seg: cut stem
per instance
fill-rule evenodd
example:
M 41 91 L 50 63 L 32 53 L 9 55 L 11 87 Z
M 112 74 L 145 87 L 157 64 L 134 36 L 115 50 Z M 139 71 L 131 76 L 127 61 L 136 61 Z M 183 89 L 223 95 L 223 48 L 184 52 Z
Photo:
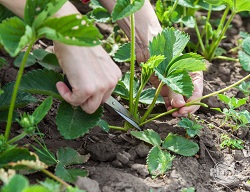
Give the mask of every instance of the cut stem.
M 14 143 L 20 140 L 26 136 L 27 134 L 24 130 L 22 133 L 9 140 L 7 143 L 10 144 Z
M 67 188 L 71 186 L 72 185 L 70 185 L 55 175 L 49 171 L 45 169 L 42 169 L 41 172 L 42 172 L 53 179 L 65 186 Z

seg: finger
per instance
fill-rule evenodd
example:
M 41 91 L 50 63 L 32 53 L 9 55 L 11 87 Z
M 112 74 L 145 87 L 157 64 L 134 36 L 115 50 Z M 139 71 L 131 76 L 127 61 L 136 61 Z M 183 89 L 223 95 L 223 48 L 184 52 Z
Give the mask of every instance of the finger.
M 78 106 L 85 102 L 89 97 L 88 95 L 84 95 L 76 94 L 76 92 L 72 92 L 64 82 L 58 82 L 56 85 L 57 88 L 59 93 L 65 101 L 69 103 L 74 106 Z
M 85 112 L 91 114 L 95 112 L 98 108 L 100 105 L 102 101 L 102 99 L 103 97 L 99 95 L 95 95 L 91 97 L 88 100 L 82 104 L 81 107 Z
M 175 108 L 179 108 L 184 106 L 185 105 L 185 101 L 182 95 L 181 95 L 177 93 L 176 93 L 169 88 L 168 95 L 168 97 L 171 107 Z

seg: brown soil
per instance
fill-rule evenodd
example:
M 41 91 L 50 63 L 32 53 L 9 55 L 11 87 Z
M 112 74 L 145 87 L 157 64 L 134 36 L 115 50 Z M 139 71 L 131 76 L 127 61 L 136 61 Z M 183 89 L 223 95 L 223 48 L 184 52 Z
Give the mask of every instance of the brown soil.
M 194 187 L 197 192 L 215 192 L 234 191 L 241 192 L 250 191 L 250 184 L 245 183 L 250 179 L 250 136 L 249 127 L 241 129 L 233 133 L 229 127 L 219 127 L 224 117 L 209 108 L 217 107 L 226 107 L 215 97 L 202 101 L 210 107 L 204 108 L 200 108 L 196 114 L 201 123 L 204 127 L 194 141 L 198 143 L 200 147 L 199 153 L 193 157 L 185 157 L 176 155 L 172 167 L 164 176 L 152 179 L 147 170 L 146 163 L 146 156 L 151 147 L 137 140 L 128 133 L 123 133 L 118 131 L 104 132 L 98 127 L 93 128 L 90 133 L 76 140 L 66 140 L 62 138 L 56 128 L 55 119 L 57 104 L 55 103 L 49 114 L 45 118 L 38 126 L 45 135 L 45 140 L 49 149 L 54 152 L 60 147 L 71 147 L 77 150 L 81 154 L 85 154 L 90 153 L 91 157 L 89 161 L 82 166 L 89 171 L 89 178 L 79 178 L 77 184 L 80 188 L 85 189 L 91 192 L 149 192 L 151 188 L 153 192 L 174 192 L 181 191 L 183 188 Z M 215 60 L 210 64 L 204 76 L 204 94 L 219 90 L 237 81 L 248 74 L 243 71 L 239 63 Z M 168 116 L 157 120 L 144 126 L 143 129 L 152 129 L 158 132 L 163 140 L 170 131 L 171 132 L 184 135 L 184 130 L 176 126 L 179 119 Z M 227 36 L 230 37 L 223 41 L 222 46 L 227 50 L 236 46 L 236 38 L 238 38 L 239 30 L 249 31 L 250 25 L 249 18 L 244 20 L 237 16 L 233 23 L 233 28 L 229 30 Z M 246 147 L 242 150 L 222 149 L 219 147 L 220 141 L 220 135 L 227 132 L 231 137 L 243 139 Z M 14 80 L 17 73 L 17 69 L 13 67 L 13 60 L 2 53 L 0 55 L 7 58 L 12 65 L 0 70 L 0 80 L 1 85 Z M 120 124 L 122 120 L 118 115 L 111 111 L 105 111 L 104 119 L 112 125 Z M 236 89 L 232 89 L 225 94 L 231 96 L 242 97 L 242 94 Z M 27 111 L 32 111 L 35 107 L 31 105 L 23 109 Z M 160 105 L 154 110 L 159 111 L 164 111 L 165 107 Z M 31 142 L 27 139 L 23 139 L 20 144 L 25 144 Z M 41 179 L 41 174 L 36 172 L 35 176 Z M 19 129 L 16 124 L 13 134 Z M 249 102 L 245 109 L 249 110 Z M 128 67 L 123 67 L 124 71 Z

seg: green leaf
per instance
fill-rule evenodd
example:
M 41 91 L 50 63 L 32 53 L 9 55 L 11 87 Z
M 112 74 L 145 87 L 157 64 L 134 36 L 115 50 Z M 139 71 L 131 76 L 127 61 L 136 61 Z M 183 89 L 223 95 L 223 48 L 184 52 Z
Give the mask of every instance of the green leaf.
M 89 20 L 86 15 L 74 14 L 74 15 L 70 15 L 58 18 L 50 18 L 45 21 L 43 27 L 38 30 L 38 36 L 44 36 L 49 39 L 58 41 L 67 44 L 71 45 L 86 46 L 95 46 L 101 43 L 100 42 L 99 39 L 103 37 L 102 36 L 99 31 L 94 25 L 93 21 Z
M 4 93 L 0 95 L 0 111 L 7 110 L 9 108 L 11 100 L 13 90 L 14 86 L 14 82 L 10 83 L 9 83 L 2 87 L 2 89 L 4 92 Z M 37 102 L 38 100 L 30 94 L 19 90 L 17 94 L 17 96 L 15 104 L 15 108 L 17 108 L 25 106 L 28 104 Z
M 79 169 L 66 169 L 66 166 L 77 164 L 82 164 L 87 162 L 90 156 L 88 155 L 80 155 L 78 152 L 71 148 L 61 148 L 57 151 L 57 155 L 59 163 L 57 165 L 55 170 L 55 174 L 67 182 L 68 182 L 72 183 L 76 181 L 78 175 L 79 176 L 83 176 L 83 177 L 87 176 L 87 171 Z
M 89 131 L 92 127 L 97 126 L 99 121 L 102 116 L 102 109 L 100 106 L 94 114 L 88 114 L 85 112 L 79 107 L 73 107 L 69 104 L 65 102 L 62 102 L 59 107 L 58 112 L 56 119 L 56 123 L 61 134 L 64 138 L 69 139 L 73 139 L 82 136 Z
M 200 129 L 204 128 L 200 125 L 191 120 L 190 120 L 187 118 L 182 118 L 181 121 L 178 122 L 178 126 L 183 128 L 186 129 L 187 134 L 191 137 L 193 137 L 199 133 Z
M 158 67 L 159 64 L 165 59 L 163 55 L 154 55 L 152 56 L 148 59 L 146 63 L 141 63 L 142 70 L 141 75 L 141 83 L 143 84 L 147 83 L 153 73 L 155 68 Z
M 26 45 L 30 43 L 34 40 L 34 36 L 32 28 L 26 25 L 25 24 L 22 20 L 17 17 L 13 17 L 3 21 L 0 25 L 0 44 L 2 44 L 7 52 L 11 55 L 9 56 L 15 57 Z
M 23 148 L 11 148 L 9 149 L 8 149 L 2 153 L 1 152 L 0 159 L 0 168 L 4 167 L 8 165 L 8 163 L 15 162 L 23 160 L 35 160 L 35 157 L 32 155 L 30 153 L 27 149 Z
M 62 148 L 58 149 L 57 154 L 57 158 L 59 162 L 66 166 L 72 165 L 75 164 L 82 164 L 87 162 L 90 156 L 91 155 L 81 155 L 75 150 L 71 148 L 67 147 L 66 148 Z
M 250 5 L 249 0 L 237 0 L 235 1 L 236 5 L 234 8 L 237 13 L 244 11 L 250 11 Z M 231 0 L 226 0 L 229 1 L 233 1 Z
M 1 192 L 23 192 L 25 188 L 27 188 L 29 186 L 29 182 L 24 176 L 20 175 L 14 175 L 9 182 L 9 183 L 4 186 L 1 190 Z
M 105 8 L 101 7 L 98 7 L 94 9 L 93 10 L 91 13 L 90 17 L 94 19 L 98 22 L 104 23 L 110 20 L 111 19 L 111 15 L 109 13 Z
M 61 191 L 61 187 L 60 183 L 56 182 L 55 180 L 48 178 L 46 178 L 45 181 L 42 181 L 38 183 L 40 184 L 49 190 L 53 192 L 59 192 Z
M 157 17 L 160 21 L 161 22 L 163 22 L 163 18 L 164 12 L 165 12 L 164 7 L 162 3 L 162 0 L 157 0 L 155 6 L 155 10 Z
M 143 90 L 139 99 L 139 102 L 145 104 L 149 104 L 147 105 L 151 104 L 154 98 L 156 91 L 156 89 L 154 88 L 150 88 Z M 157 99 L 156 104 L 163 104 L 165 103 L 163 98 L 160 94 Z
M 249 55 L 242 51 L 239 51 L 238 56 L 239 54 L 239 58 L 240 64 L 241 64 L 243 69 L 248 72 L 250 72 L 250 55 Z
M 218 94 L 218 98 L 226 104 L 228 104 L 230 101 L 230 97 L 227 96 L 223 94 Z
M 135 137 L 150 144 L 154 146 L 160 146 L 161 144 L 161 139 L 158 133 L 151 129 L 148 129 L 144 131 L 131 131 L 130 133 Z
M 30 53 L 27 59 L 25 66 L 26 67 L 24 68 L 29 67 L 35 64 L 36 62 L 36 58 L 31 54 L 33 53 Z M 16 67 L 20 67 L 23 57 L 25 53 L 26 52 L 22 52 L 15 58 L 14 62 L 14 66 Z
M 25 65 L 25 67 L 29 67 L 37 63 L 44 67 L 44 68 L 51 69 L 58 69 L 60 68 L 56 55 L 52 53 L 50 53 L 42 49 L 37 49 L 35 50 L 29 54 L 27 61 Z M 14 62 L 14 65 L 17 67 L 19 67 L 21 64 L 23 56 L 25 53 L 26 52 L 21 52 L 16 58 Z
M 15 15 L 9 10 L 7 8 L 0 4 L 0 23 L 4 20 L 13 16 Z
M 239 86 L 240 87 L 236 87 L 242 92 L 244 93 L 242 94 L 246 94 L 244 95 L 249 96 L 250 94 L 250 81 L 248 82 L 243 81 Z
M 63 81 L 63 76 L 60 74 L 52 70 L 49 70 L 45 69 L 43 70 L 34 70 L 29 72 L 25 75 L 23 77 L 20 85 L 20 89 L 24 91 L 36 94 L 39 94 L 52 96 L 55 98 L 62 99 L 56 88 L 56 83 L 59 81 Z
M 158 67 L 158 70 L 162 73 L 160 74 L 165 75 L 165 71 L 168 65 L 173 58 L 180 55 L 183 50 L 187 44 L 189 40 L 189 36 L 186 34 L 180 31 L 173 28 L 167 28 L 163 30 L 163 31 L 153 38 L 152 42 L 149 43 L 149 47 L 150 53 L 151 56 L 156 55 L 164 55 L 165 59 Z
M 188 98 L 192 95 L 194 88 L 194 84 L 193 86 L 192 80 L 187 71 L 176 71 L 173 73 L 169 75 L 166 78 L 163 76 L 161 74 L 157 69 L 155 72 L 159 79 L 165 83 L 167 85 L 175 92 L 180 94 L 183 95 L 187 96 Z
M 42 186 L 36 185 L 32 185 L 34 186 L 31 186 L 23 190 L 22 192 L 51 192 L 53 191 L 49 190 L 46 188 Z
M 246 37 L 248 38 L 244 39 L 242 45 L 243 51 L 239 51 L 239 54 L 238 52 L 240 62 L 244 70 L 249 72 L 250 70 L 250 37 Z
M 169 133 L 167 137 L 165 139 L 162 146 L 165 149 L 167 149 L 180 155 L 187 156 L 192 156 L 196 154 L 199 150 L 199 148 L 198 144 L 187 139 L 183 137 L 179 136 L 175 134 Z
M 129 99 L 130 83 L 130 72 L 126 72 L 119 81 L 114 91 L 114 93 L 119 95 L 123 98 L 125 99 Z M 134 94 L 134 98 L 136 97 L 139 87 L 139 81 L 136 76 L 135 78 L 134 76 L 134 85 L 133 89 L 134 88 L 133 92 Z
M 0 70 L 4 65 L 8 65 L 8 63 L 4 58 L 0 57 Z
M 105 121 L 102 119 L 100 119 L 97 124 L 98 126 L 102 128 L 102 130 L 103 130 L 108 133 L 109 131 L 109 124 Z
M 34 20 L 36 20 L 35 24 L 41 25 L 44 20 L 49 17 L 55 14 L 62 6 L 65 2 L 68 2 L 65 0 L 51 0 L 53 1 L 47 0 L 42 0 L 44 1 L 36 0 L 27 0 L 24 13 L 24 22 L 31 26 L 33 24 Z M 42 18 L 44 19 L 41 19 Z
M 159 175 L 163 175 L 165 172 L 171 168 L 173 159 L 174 159 L 174 156 L 171 156 L 169 152 L 165 151 L 162 151 L 159 146 L 154 146 L 150 151 L 147 157 L 147 164 L 149 172 L 149 173 L 155 177 Z
M 117 22 L 116 21 L 124 18 L 134 13 L 140 9 L 144 4 L 144 1 L 146 0 L 133 0 L 132 2 L 129 0 L 117 0 L 114 8 L 112 14 L 111 12 L 112 20 L 113 22 Z
M 120 46 L 116 53 L 114 55 L 113 59 L 117 62 L 126 62 L 130 61 L 131 54 L 130 51 L 131 44 L 129 43 L 125 43 L 121 46 Z
M 168 68 L 167 70 L 167 74 L 169 74 L 175 71 L 176 70 L 185 70 L 189 72 L 193 72 L 198 71 L 205 70 L 206 68 L 205 62 L 201 56 L 195 53 L 187 53 L 178 57 L 170 63 Z
M 34 118 L 34 124 L 37 124 L 43 119 L 50 109 L 52 105 L 53 99 L 51 96 L 49 97 L 43 101 L 43 103 L 36 108 L 32 115 Z

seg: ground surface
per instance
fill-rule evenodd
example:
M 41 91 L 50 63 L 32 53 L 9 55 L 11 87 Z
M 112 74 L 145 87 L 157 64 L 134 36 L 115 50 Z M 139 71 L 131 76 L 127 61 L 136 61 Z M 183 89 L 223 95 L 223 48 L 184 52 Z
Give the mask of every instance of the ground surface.
M 177 155 L 174 160 L 172 168 L 162 177 L 152 179 L 148 173 L 146 166 L 146 156 L 151 147 L 133 138 L 127 133 L 112 131 L 108 134 L 96 127 L 88 134 L 76 140 L 64 140 L 58 132 L 55 124 L 56 104 L 39 126 L 41 130 L 46 134 L 45 140 L 49 149 L 55 152 L 60 147 L 72 147 L 82 154 L 91 153 L 91 158 L 83 167 L 89 171 L 89 178 L 79 178 L 77 182 L 78 186 L 91 192 L 147 192 L 151 189 L 155 192 L 177 192 L 184 188 L 193 187 L 199 192 L 211 192 L 234 191 L 241 192 L 250 191 L 250 185 L 245 182 L 250 179 L 250 136 L 249 127 L 237 131 L 233 133 L 228 127 L 219 127 L 223 119 L 223 115 L 216 113 L 211 109 L 201 108 L 196 114 L 198 119 L 203 120 L 201 123 L 204 127 L 198 136 L 193 139 L 200 145 L 200 152 L 194 157 L 184 157 Z M 247 73 L 243 71 L 238 63 L 217 60 L 209 64 L 204 76 L 204 94 L 221 89 L 237 81 L 246 75 Z M 143 129 L 152 129 L 158 132 L 163 140 L 170 131 L 184 136 L 184 131 L 176 125 L 179 119 L 168 116 L 157 120 L 144 126 Z M 240 30 L 246 31 L 250 32 L 250 19 L 243 19 L 237 16 L 233 23 L 233 28 L 228 30 L 227 38 L 221 46 L 228 50 L 236 46 L 238 35 Z M 245 148 L 241 150 L 222 149 L 219 147 L 220 141 L 220 135 L 227 132 L 231 137 L 240 138 L 245 141 Z M 0 76 L 1 84 L 14 80 L 18 70 L 12 66 L 6 68 L 0 71 Z M 111 111 L 105 111 L 105 119 L 112 125 L 120 124 L 122 120 L 119 116 Z M 215 97 L 202 101 L 210 107 L 226 107 Z M 230 96 L 243 97 L 237 89 L 232 89 L 226 93 Z M 161 111 L 165 110 L 164 106 L 157 106 L 155 111 Z M 24 109 L 32 111 L 34 106 L 30 106 Z M 21 142 L 24 144 L 30 141 L 25 139 Z M 249 102 L 245 109 L 250 110 Z M 5 57 L 11 62 L 13 62 L 12 58 Z M 36 178 L 40 178 L 40 174 L 36 174 Z M 127 67 L 123 67 L 125 71 Z

